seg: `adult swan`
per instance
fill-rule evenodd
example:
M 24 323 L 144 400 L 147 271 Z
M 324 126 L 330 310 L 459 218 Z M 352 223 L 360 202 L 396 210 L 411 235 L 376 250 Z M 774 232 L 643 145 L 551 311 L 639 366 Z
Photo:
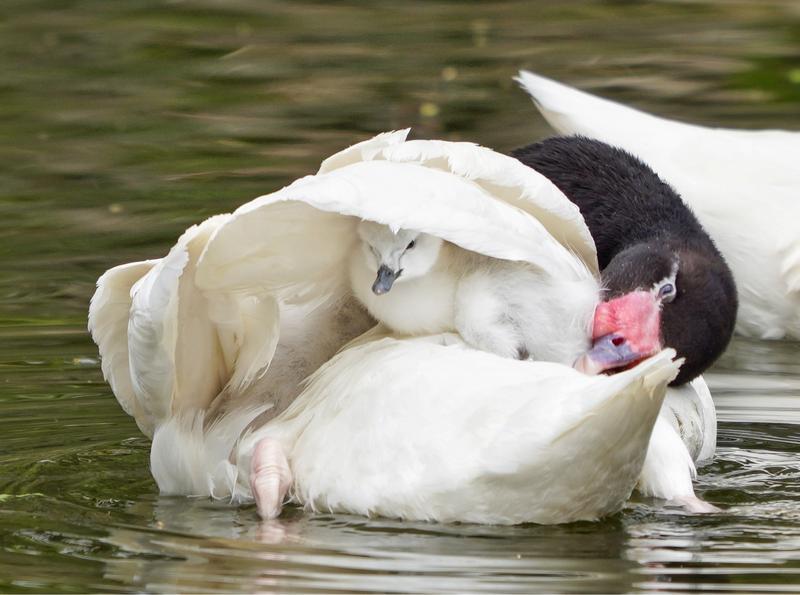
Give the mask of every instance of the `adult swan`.
M 692 459 L 713 454 L 715 419 L 702 380 L 669 396 L 670 406 L 660 410 L 667 386 L 679 371 L 671 350 L 664 350 L 631 369 L 612 376 L 587 376 L 565 365 L 507 359 L 471 349 L 452 333 L 410 339 L 393 337 L 372 322 L 351 295 L 346 267 L 360 218 L 429 233 L 470 250 L 501 259 L 525 261 L 554 275 L 599 287 L 594 245 L 577 209 L 545 178 L 516 160 L 470 144 L 405 140 L 406 132 L 381 135 L 326 159 L 319 173 L 188 229 L 165 258 L 114 267 L 101 277 L 90 307 L 89 327 L 102 355 L 102 369 L 121 405 L 153 441 L 150 466 L 162 493 L 212 496 L 242 502 L 256 498 L 263 517 L 278 514 L 280 502 L 263 505 L 258 490 L 283 492 L 285 475 L 263 472 L 257 460 L 265 444 L 281 447 L 291 464 L 293 499 L 312 508 L 415 519 L 496 523 L 554 523 L 596 518 L 618 511 L 641 478 L 645 492 L 699 504 L 691 489 Z

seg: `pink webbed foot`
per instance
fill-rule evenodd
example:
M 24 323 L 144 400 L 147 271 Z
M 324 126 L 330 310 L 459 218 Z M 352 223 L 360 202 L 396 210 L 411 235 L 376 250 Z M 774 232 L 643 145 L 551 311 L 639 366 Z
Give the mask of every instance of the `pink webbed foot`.
M 684 496 L 672 499 L 670 503 L 681 507 L 688 512 L 695 513 L 712 513 L 723 512 L 719 508 L 710 503 L 695 496 Z
M 293 480 L 290 468 L 282 447 L 279 442 L 271 438 L 264 438 L 255 445 L 251 461 L 251 469 L 250 480 L 252 492 L 260 515 L 263 519 L 274 519 L 280 514 L 284 498 Z

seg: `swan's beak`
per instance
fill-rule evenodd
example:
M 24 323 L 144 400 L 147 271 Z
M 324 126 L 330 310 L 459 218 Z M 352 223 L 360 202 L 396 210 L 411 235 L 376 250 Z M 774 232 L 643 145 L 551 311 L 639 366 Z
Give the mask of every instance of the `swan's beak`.
M 378 270 L 376 279 L 372 287 L 372 291 L 377 295 L 380 295 L 389 292 L 394 282 L 400 274 L 394 271 L 385 265 L 381 265 Z
M 588 374 L 594 374 L 631 365 L 660 351 L 662 347 L 660 336 L 660 301 L 650 292 L 636 291 L 598 305 L 595 311 L 593 331 L 593 343 L 588 352 L 579 358 L 575 365 L 576 369 Z
M 620 334 L 612 333 L 596 339 L 588 352 L 579 358 L 575 368 L 587 374 L 597 374 L 607 370 L 623 367 L 647 357 L 632 349 L 629 343 Z

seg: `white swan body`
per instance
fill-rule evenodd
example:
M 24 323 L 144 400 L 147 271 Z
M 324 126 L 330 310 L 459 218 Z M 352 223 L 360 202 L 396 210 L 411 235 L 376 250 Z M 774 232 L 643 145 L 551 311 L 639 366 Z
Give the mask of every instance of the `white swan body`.
M 189 229 L 164 259 L 114 267 L 99 279 L 88 322 L 103 359 L 103 370 L 122 406 L 153 439 L 150 466 L 162 493 L 202 495 L 245 501 L 252 497 L 251 458 L 260 439 L 279 441 L 292 464 L 297 501 L 318 508 L 414 518 L 484 522 L 560 522 L 598 517 L 618 509 L 635 484 L 647 457 L 661 447 L 646 446 L 668 384 L 678 370 L 669 350 L 620 375 L 590 377 L 558 364 L 519 362 L 468 349 L 448 335 L 412 340 L 387 339 L 380 326 L 362 334 L 372 323 L 349 293 L 347 266 L 359 218 L 430 233 L 462 247 L 491 257 L 532 263 L 556 277 L 597 278 L 593 242 L 576 208 L 546 179 L 515 160 L 469 144 L 404 140 L 406 133 L 392 133 L 352 147 L 325 161 L 319 173 Z M 358 334 L 359 338 L 321 368 L 307 387 L 302 381 Z
M 800 150 L 800 133 L 783 131 L 754 131 L 708 128 L 664 119 L 589 94 L 523 70 L 518 79 L 549 123 L 561 134 L 581 134 L 623 148 L 640 158 L 676 189 L 709 233 L 731 268 L 737 285 L 739 306 L 736 330 L 742 335 L 765 339 L 800 339 L 800 223 L 800 168 L 796 165 Z
M 597 518 L 615 511 L 626 501 L 641 468 L 650 425 L 657 414 L 662 383 L 674 373 L 669 352 L 661 353 L 634 372 L 612 376 L 587 376 L 561 365 L 511 360 L 469 348 L 456 335 L 440 335 L 400 341 L 388 338 L 345 350 L 316 374 L 308 388 L 283 415 L 240 443 L 245 452 L 263 435 L 274 436 L 286 444 L 296 478 L 295 497 L 316 509 L 419 519 L 491 523 L 548 522 Z

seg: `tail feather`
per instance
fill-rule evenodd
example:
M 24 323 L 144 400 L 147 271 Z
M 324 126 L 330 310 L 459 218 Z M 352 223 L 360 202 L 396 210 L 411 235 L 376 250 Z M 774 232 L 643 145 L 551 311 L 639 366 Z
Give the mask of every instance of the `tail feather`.
M 514 78 L 531 97 L 537 107 L 548 122 L 561 134 L 583 134 L 589 136 L 600 126 L 609 127 L 616 127 L 625 122 L 632 122 L 639 118 L 656 120 L 656 118 L 647 113 L 590 94 L 548 78 L 523 70 Z

